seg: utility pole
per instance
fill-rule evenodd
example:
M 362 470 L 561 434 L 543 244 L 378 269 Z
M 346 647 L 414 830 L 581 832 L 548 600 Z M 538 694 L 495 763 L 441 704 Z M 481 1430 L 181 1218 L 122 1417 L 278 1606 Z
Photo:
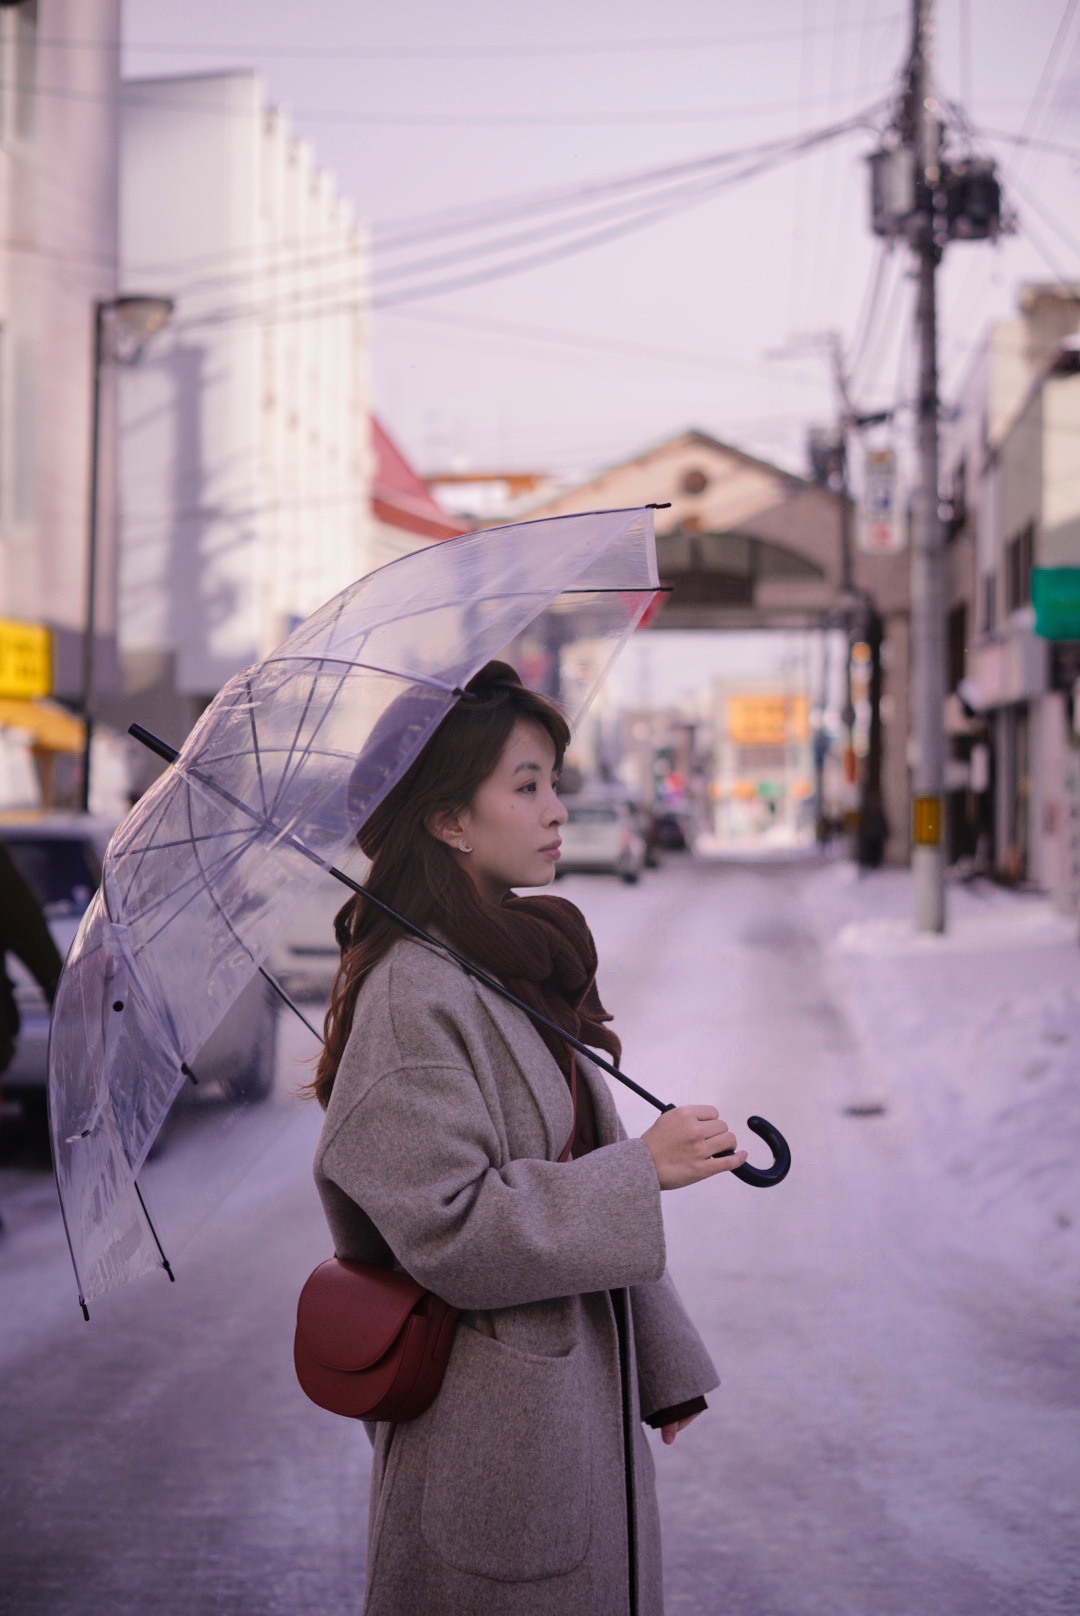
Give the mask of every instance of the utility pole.
M 943 811 L 945 748 L 945 617 L 943 531 L 939 510 L 939 474 L 936 274 L 943 247 L 938 232 L 937 203 L 941 190 L 940 147 L 941 127 L 932 88 L 929 35 L 931 0 L 913 0 L 913 32 L 904 136 L 914 158 L 916 209 L 910 237 L 917 261 L 918 291 L 916 315 L 919 357 L 917 395 L 917 484 L 914 500 L 911 563 L 912 862 L 914 885 L 914 922 L 917 931 L 933 933 L 945 930 Z
M 892 411 L 863 412 L 855 408 L 840 332 L 833 330 L 794 336 L 777 354 L 777 358 L 813 349 L 828 356 L 839 411 L 835 429 L 827 434 L 815 429 L 810 434 L 809 455 L 813 479 L 839 495 L 839 611 L 834 618 L 846 633 L 842 722 L 846 733 L 845 767 L 854 771 L 848 782 L 858 786 L 858 802 L 850 832 L 855 849 L 861 848 L 868 811 L 881 816 L 883 746 L 881 718 L 883 621 L 871 592 L 855 585 L 853 518 L 854 507 L 849 475 L 851 434 L 889 421 Z M 860 640 L 869 647 L 871 664 L 869 686 L 870 718 L 867 754 L 861 770 L 856 760 L 851 667 L 852 649 Z M 817 798 L 821 801 L 824 756 L 815 758 Z
M 945 924 L 944 879 L 945 652 L 946 644 L 943 531 L 939 508 L 939 470 L 936 271 L 947 242 L 994 240 L 1012 224 L 1003 214 L 1001 191 L 993 158 L 971 151 L 971 130 L 961 110 L 949 112 L 950 134 L 969 148 L 958 156 L 943 156 L 946 121 L 933 92 L 930 40 L 931 0 L 912 0 L 912 38 L 904 92 L 882 148 L 871 156 L 872 228 L 879 237 L 907 240 L 915 255 L 917 280 L 918 380 L 916 451 L 917 475 L 911 542 L 911 689 L 910 732 L 914 897 L 914 920 L 917 931 L 941 932 Z

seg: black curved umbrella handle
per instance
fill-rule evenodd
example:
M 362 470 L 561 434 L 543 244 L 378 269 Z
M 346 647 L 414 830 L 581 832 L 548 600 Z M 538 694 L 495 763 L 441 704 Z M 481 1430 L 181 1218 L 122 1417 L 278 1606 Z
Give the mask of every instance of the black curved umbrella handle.
M 758 1187 L 771 1187 L 782 1182 L 792 1166 L 790 1149 L 784 1137 L 776 1127 L 762 1117 L 752 1116 L 747 1119 L 748 1128 L 762 1138 L 769 1147 L 774 1157 L 772 1165 L 765 1169 L 756 1168 L 748 1162 L 732 1170 L 733 1175 L 748 1184 Z M 717 1158 L 733 1155 L 733 1150 L 717 1153 Z

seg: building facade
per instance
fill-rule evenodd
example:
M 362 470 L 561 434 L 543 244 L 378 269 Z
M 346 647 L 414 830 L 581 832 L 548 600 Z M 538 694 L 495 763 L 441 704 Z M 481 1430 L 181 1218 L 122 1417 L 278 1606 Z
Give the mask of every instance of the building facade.
M 705 631 L 771 628 L 828 632 L 860 618 L 868 602 L 880 618 L 882 629 L 880 787 L 890 863 L 905 863 L 909 852 L 910 793 L 907 754 L 910 649 L 909 558 L 906 549 L 872 554 L 854 546 L 852 505 L 840 492 L 792 474 L 697 430 L 678 434 L 529 509 L 529 517 L 552 516 L 578 510 L 658 503 L 655 524 L 660 575 L 669 589 L 647 622 L 656 628 Z
M 366 239 L 330 176 L 318 167 L 312 146 L 293 137 L 282 114 L 267 105 L 261 77 L 252 71 L 128 81 L 123 92 L 121 163 L 121 262 L 130 287 L 175 299 L 174 321 L 141 362 L 124 371 L 120 395 L 121 574 L 120 609 L 124 720 L 139 718 L 179 742 L 213 693 L 236 671 L 263 656 L 320 603 L 378 563 L 373 546 Z
M 951 751 L 949 825 L 952 857 L 1050 891 L 1065 909 L 1077 907 L 1078 793 L 1074 685 L 1080 672 L 1080 640 L 1052 641 L 1037 634 L 1032 585 L 1037 569 L 1080 569 L 1080 287 L 1029 285 L 1021 291 L 1018 320 L 992 326 L 972 366 L 945 456 L 946 490 L 951 499 L 949 657 L 951 691 L 945 712 Z
M 119 0 L 25 0 L 0 8 L 0 633 L 0 804 L 74 798 L 78 788 L 79 725 L 41 702 L 53 697 L 78 708 L 82 700 L 95 301 L 111 299 L 117 290 Z M 102 388 L 95 672 L 98 690 L 115 689 L 115 483 L 112 476 L 114 376 L 106 370 Z

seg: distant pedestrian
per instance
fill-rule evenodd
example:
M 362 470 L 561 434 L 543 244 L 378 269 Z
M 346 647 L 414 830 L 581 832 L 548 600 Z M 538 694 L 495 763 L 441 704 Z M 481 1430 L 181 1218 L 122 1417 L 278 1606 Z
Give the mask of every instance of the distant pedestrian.
M 716 1371 L 666 1272 L 661 1194 L 742 1165 L 746 1156 L 712 1106 L 684 1105 L 661 1116 L 640 1138 L 627 1138 L 598 1069 L 437 951 L 357 897 L 338 919 L 343 950 L 314 1090 L 327 1112 L 314 1170 L 338 1257 L 401 1268 L 461 1313 L 445 1378 L 432 1406 L 412 1421 L 369 1425 L 374 1444 L 365 1609 L 367 1616 L 502 1616 L 658 1616 L 662 1609 L 658 1510 L 643 1421 L 670 1441 L 705 1408 Z M 358 841 L 373 862 L 367 885 L 373 894 L 442 938 L 566 1030 L 619 1060 L 621 1047 L 597 992 L 595 946 L 582 914 L 566 899 L 512 894 L 553 880 L 565 811 L 555 787 L 570 732 L 560 711 L 494 662 L 476 676 L 412 767 L 365 824 Z
M 33 975 L 51 1004 L 54 997 L 62 968 L 62 961 L 54 943 L 38 899 L 16 866 L 7 847 L 0 840 L 0 1079 L 14 1057 L 20 1022 L 14 987 L 7 973 L 6 956 L 13 953 Z

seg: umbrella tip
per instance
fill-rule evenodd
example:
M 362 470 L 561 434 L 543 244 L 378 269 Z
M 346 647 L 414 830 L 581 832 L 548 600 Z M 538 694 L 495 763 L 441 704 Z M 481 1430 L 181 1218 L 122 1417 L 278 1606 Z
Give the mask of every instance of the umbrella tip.
M 647 504 L 645 508 L 655 510 L 671 508 L 671 502 L 655 502 Z
M 85 1321 L 89 1323 L 89 1312 L 87 1304 L 83 1296 L 80 1293 L 78 1300 Z

